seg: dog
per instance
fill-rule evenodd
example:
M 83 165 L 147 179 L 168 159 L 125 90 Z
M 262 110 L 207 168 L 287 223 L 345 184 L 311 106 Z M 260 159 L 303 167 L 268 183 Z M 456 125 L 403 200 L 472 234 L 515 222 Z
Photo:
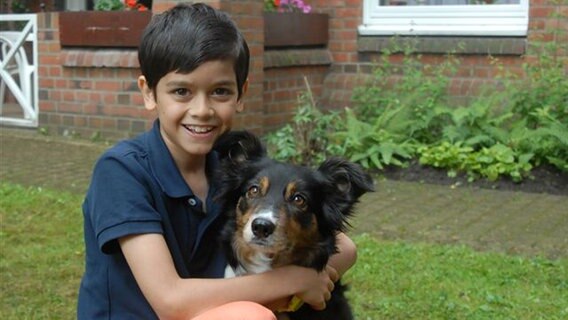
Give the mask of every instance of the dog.
M 292 264 L 323 271 L 331 255 L 337 252 L 336 233 L 346 231 L 353 207 L 364 193 L 374 190 L 373 179 L 357 164 L 338 158 L 331 158 L 325 161 L 316 169 L 276 161 L 268 157 L 265 147 L 256 136 L 246 131 L 232 131 L 221 137 L 215 147 L 221 160 L 220 168 L 217 178 L 219 185 L 217 198 L 227 219 L 221 234 L 222 245 L 225 249 L 229 265 L 225 277 L 268 271 L 281 266 Z M 353 319 L 351 309 L 344 294 L 346 287 L 338 281 L 325 310 L 318 312 L 305 303 L 296 311 L 287 313 L 291 320 L 310 320 L 327 319 L 346 320 Z

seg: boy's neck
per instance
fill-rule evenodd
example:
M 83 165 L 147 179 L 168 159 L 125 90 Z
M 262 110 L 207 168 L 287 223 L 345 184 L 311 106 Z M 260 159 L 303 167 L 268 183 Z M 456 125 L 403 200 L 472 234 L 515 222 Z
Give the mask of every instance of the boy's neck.
M 175 159 L 177 167 L 185 181 L 195 196 L 202 200 L 203 203 L 205 203 L 209 187 L 208 181 L 205 168 L 206 168 L 206 157 L 193 157 L 190 159 L 181 160 Z
M 209 187 L 209 184 L 204 170 L 201 172 L 191 172 L 193 173 L 183 175 L 184 179 L 192 191 L 194 195 L 198 197 L 205 204 L 206 200 Z

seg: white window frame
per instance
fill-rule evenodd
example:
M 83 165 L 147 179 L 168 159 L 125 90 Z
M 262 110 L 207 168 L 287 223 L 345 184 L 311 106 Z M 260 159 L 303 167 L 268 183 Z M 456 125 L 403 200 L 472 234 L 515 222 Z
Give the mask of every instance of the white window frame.
M 400 35 L 410 35 L 453 36 L 457 35 L 468 36 L 526 36 L 528 31 L 529 9 L 529 0 L 520 0 L 519 4 L 464 5 L 399 6 L 381 6 L 378 0 L 364 0 L 363 7 L 363 24 L 358 27 L 359 35 L 381 35 L 385 36 Z
M 87 6 L 86 1 L 68 0 L 66 0 L 65 3 L 65 9 L 68 11 L 82 11 L 86 10 Z

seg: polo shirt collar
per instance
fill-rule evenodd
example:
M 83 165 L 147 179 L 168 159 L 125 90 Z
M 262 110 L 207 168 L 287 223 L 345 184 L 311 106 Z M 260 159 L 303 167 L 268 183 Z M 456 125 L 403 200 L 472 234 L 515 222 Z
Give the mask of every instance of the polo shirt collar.
M 151 169 L 163 192 L 172 198 L 193 197 L 193 193 L 183 178 L 176 164 L 160 133 L 160 127 L 159 120 L 155 120 L 153 126 L 148 135 L 147 143 L 150 165 Z M 216 152 L 211 152 L 207 155 L 206 164 L 207 170 L 217 167 L 218 159 Z M 207 172 L 208 177 L 211 173 Z

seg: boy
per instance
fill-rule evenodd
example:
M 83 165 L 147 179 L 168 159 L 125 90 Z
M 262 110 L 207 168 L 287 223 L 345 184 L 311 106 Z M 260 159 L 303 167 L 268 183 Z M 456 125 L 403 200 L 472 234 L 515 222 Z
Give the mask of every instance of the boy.
M 355 262 L 357 252 L 352 242 L 343 234 L 338 235 L 340 253 L 333 257 L 328 268 L 322 273 L 295 266 L 284 267 L 261 274 L 222 280 L 226 262 L 217 240 L 223 218 L 212 199 L 216 190 L 210 175 L 217 166 L 217 155 L 211 150 L 217 138 L 230 128 L 235 113 L 243 110 L 243 96 L 246 92 L 249 61 L 248 47 L 243 37 L 228 16 L 203 4 L 177 6 L 155 17 L 145 30 L 139 49 L 139 60 L 142 73 L 138 80 L 146 108 L 159 116 L 151 130 L 133 139 L 122 142 L 105 152 L 95 166 L 90 187 L 83 205 L 86 254 L 86 268 L 79 291 L 78 319 L 248 319 L 276 319 L 270 308 L 282 307 L 294 294 L 316 309 L 323 309 L 333 287 L 333 282 Z

